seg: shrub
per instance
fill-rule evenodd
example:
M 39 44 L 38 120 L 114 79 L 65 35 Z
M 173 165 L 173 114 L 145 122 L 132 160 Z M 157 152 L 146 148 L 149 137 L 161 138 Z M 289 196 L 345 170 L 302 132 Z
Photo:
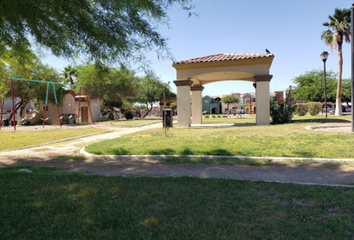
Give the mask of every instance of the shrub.
M 227 118 L 227 115 L 222 115 L 222 118 Z
M 315 115 L 319 114 L 320 110 L 321 112 L 322 104 L 319 102 L 309 102 L 308 104 L 307 102 L 308 108 L 308 110 L 311 116 L 315 116 Z
M 271 103 L 270 106 L 270 113 L 273 123 L 279 123 L 281 124 L 290 122 L 293 116 L 295 108 L 291 103 L 292 97 L 291 99 L 290 92 L 288 93 L 286 93 L 286 100 L 280 99 L 279 99 L 277 104 L 275 103 Z
M 215 118 L 216 117 L 215 114 L 212 114 L 212 118 Z
M 219 114 L 218 113 L 217 118 L 221 118 L 221 115 Z
M 129 111 L 128 111 L 126 112 L 125 113 L 125 117 L 127 120 L 135 118 L 134 117 L 134 116 L 133 112 Z
M 205 117 L 203 118 L 209 118 L 209 115 L 207 114 L 203 116 Z
M 308 108 L 308 104 L 306 103 L 298 103 L 300 104 L 296 104 L 296 114 L 299 116 L 305 116 L 307 113 L 309 109 Z

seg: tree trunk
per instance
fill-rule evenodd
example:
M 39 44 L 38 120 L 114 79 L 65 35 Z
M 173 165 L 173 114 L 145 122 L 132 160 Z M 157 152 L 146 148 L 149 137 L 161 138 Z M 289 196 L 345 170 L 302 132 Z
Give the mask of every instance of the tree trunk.
M 142 118 L 144 119 L 150 112 L 152 110 L 153 104 L 151 104 L 151 108 L 149 108 L 149 104 L 148 103 L 146 104 L 147 110 L 147 111 Z
M 12 110 L 10 114 L 6 119 L 6 120 L 10 120 L 10 122 L 12 118 L 13 120 L 13 116 L 14 112 L 15 112 L 20 108 L 21 108 L 24 102 L 22 101 L 18 102 L 14 107 L 15 109 L 13 112 Z
M 111 104 L 106 103 L 109 108 L 110 109 L 112 114 L 113 114 L 114 118 L 114 120 L 119 120 L 120 117 L 119 116 L 115 111 L 113 107 L 114 106 L 109 105 Z
M 337 86 L 336 103 L 335 116 L 340 116 L 342 115 L 342 111 L 341 94 L 342 76 L 343 56 L 342 58 L 342 42 L 338 42 L 338 50 L 339 64 L 338 81 Z
M 142 114 L 142 109 L 140 107 L 137 106 L 133 108 L 139 113 L 139 117 L 140 119 L 142 115 L 141 112 Z

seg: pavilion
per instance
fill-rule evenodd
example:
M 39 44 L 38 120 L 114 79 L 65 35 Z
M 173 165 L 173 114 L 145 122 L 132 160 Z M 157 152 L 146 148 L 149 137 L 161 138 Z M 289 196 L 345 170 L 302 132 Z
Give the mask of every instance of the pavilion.
M 192 114 L 192 124 L 202 124 L 202 92 L 205 84 L 222 81 L 237 80 L 254 82 L 256 90 L 256 104 L 257 108 L 256 121 L 257 125 L 270 125 L 270 114 L 269 85 L 272 75 L 269 75 L 269 70 L 274 58 L 274 54 L 252 54 L 224 53 L 175 62 L 173 65 L 177 72 L 177 77 L 174 82 L 177 88 L 177 103 L 178 123 L 177 127 L 182 128 L 187 128 L 191 127 L 191 112 Z M 192 112 L 191 109 L 191 101 L 192 103 Z M 190 93 L 192 91 L 192 97 Z

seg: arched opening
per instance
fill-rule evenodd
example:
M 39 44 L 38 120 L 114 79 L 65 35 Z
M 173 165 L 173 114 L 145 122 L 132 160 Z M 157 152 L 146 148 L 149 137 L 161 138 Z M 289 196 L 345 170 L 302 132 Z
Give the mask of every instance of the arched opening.
M 215 82 L 205 84 L 203 92 L 210 94 L 208 95 L 203 95 L 203 110 L 205 110 L 207 104 L 212 103 L 213 99 L 220 97 L 220 103 L 219 111 L 212 112 L 209 107 L 208 114 L 223 114 L 228 115 L 229 121 L 236 124 L 240 121 L 238 119 L 241 114 L 246 114 L 245 110 L 241 112 L 244 101 L 244 97 L 249 96 L 249 101 L 252 101 L 252 96 L 255 96 L 255 89 L 252 82 L 248 81 L 234 80 L 227 80 L 229 81 Z M 221 101 L 224 97 L 228 96 L 231 95 L 239 99 L 239 102 L 231 103 L 228 105 Z M 243 115 L 243 118 L 249 118 L 247 122 L 256 123 L 256 118 L 252 115 Z M 254 97 L 253 101 L 255 101 Z

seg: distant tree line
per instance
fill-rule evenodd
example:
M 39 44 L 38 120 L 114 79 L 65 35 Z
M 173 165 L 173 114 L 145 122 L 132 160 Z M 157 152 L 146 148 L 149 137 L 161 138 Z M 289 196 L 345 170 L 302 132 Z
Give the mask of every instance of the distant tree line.
M 293 79 L 293 81 L 296 85 L 293 89 L 293 96 L 295 100 L 304 100 L 307 102 L 319 102 L 324 101 L 324 75 L 323 70 L 311 70 Z M 338 74 L 332 71 L 326 71 L 326 96 L 328 102 L 336 102 L 337 86 L 338 82 L 337 80 Z M 342 79 L 341 94 L 341 102 L 347 102 L 351 101 L 351 79 Z

